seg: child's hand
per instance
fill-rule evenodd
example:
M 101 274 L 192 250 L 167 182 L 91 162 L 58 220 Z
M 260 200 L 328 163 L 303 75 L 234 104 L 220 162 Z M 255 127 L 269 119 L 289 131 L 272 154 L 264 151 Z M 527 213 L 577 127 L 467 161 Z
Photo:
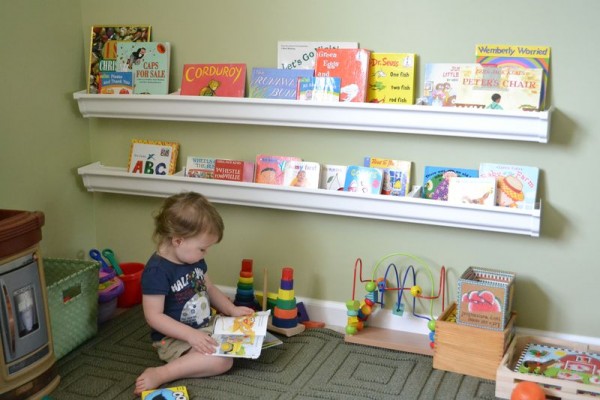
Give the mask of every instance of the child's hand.
M 202 354 L 213 354 L 216 350 L 217 343 L 208 333 L 198 330 L 197 330 L 189 342 L 192 347 L 197 351 Z
M 232 309 L 231 314 L 230 316 L 237 317 L 249 315 L 253 314 L 256 311 L 251 308 L 242 306 L 237 306 Z

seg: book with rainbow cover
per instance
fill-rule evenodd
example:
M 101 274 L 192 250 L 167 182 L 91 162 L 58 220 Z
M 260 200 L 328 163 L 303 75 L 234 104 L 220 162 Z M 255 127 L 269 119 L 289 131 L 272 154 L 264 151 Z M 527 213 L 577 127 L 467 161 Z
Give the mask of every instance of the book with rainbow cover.
M 500 45 L 490 44 L 477 44 L 475 49 L 476 63 L 483 65 L 492 65 L 500 67 L 517 67 L 529 69 L 543 69 L 543 84 L 540 99 L 540 110 L 545 110 L 547 105 L 546 102 L 546 95 L 548 91 L 548 87 L 550 74 L 550 61 L 551 49 L 547 46 Z

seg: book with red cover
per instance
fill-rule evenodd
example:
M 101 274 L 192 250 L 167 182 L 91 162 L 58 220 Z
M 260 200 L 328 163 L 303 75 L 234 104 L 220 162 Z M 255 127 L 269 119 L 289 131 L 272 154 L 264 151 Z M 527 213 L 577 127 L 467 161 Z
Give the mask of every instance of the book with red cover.
M 315 64 L 315 77 L 341 77 L 340 101 L 347 102 L 365 102 L 366 98 L 369 66 L 369 62 L 371 51 L 364 49 L 318 49 Z
M 217 159 L 215 162 L 215 167 L 213 175 L 214 179 L 234 181 L 253 182 L 254 174 L 254 163 L 245 161 L 221 159 Z
M 291 161 L 302 161 L 301 158 L 284 156 L 259 154 L 256 158 L 255 171 L 255 182 L 259 183 L 279 185 L 283 185 L 284 179 L 284 173 L 287 163 Z
M 244 97 L 245 93 L 246 77 L 246 64 L 185 64 L 183 70 L 180 95 L 205 96 L 230 97 Z
M 221 159 L 217 158 L 192 156 L 188 156 L 185 171 L 185 176 L 189 177 L 211 179 L 215 179 L 235 181 L 253 182 L 254 176 L 254 163 L 238 160 Z

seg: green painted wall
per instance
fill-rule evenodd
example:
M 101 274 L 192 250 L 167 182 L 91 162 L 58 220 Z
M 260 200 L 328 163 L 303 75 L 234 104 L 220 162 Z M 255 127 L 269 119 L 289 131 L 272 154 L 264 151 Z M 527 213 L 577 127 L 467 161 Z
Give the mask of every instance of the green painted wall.
M 367 275 L 379 258 L 394 252 L 412 253 L 423 259 L 437 275 L 441 264 L 449 268 L 450 296 L 454 300 L 457 275 L 472 265 L 511 271 L 517 274 L 515 302 L 519 326 L 596 337 L 600 329 L 595 291 L 600 280 L 595 250 L 600 230 L 600 217 L 591 210 L 599 190 L 592 179 L 599 139 L 594 87 L 579 66 L 599 64 L 599 56 L 590 46 L 600 33 L 595 17 L 600 9 L 596 2 L 581 0 L 555 6 L 541 0 L 485 3 L 466 0 L 425 2 L 388 0 L 372 2 L 358 0 L 304 1 L 222 1 L 215 3 L 182 0 L 167 2 L 158 0 L 57 2 L 68 10 L 45 9 L 44 2 L 28 0 L 10 7 L 17 17 L 1 14 L 2 29 L 27 27 L 41 35 L 46 24 L 55 28 L 39 51 L 26 48 L 39 46 L 35 36 L 21 39 L 19 47 L 2 43 L 13 59 L 38 59 L 41 50 L 50 66 L 36 68 L 41 84 L 24 71 L 26 64 L 7 63 L 16 78 L 12 85 L 29 94 L 10 94 L 20 101 L 2 98 L 2 112 L 10 110 L 9 122 L 15 137 L 9 140 L 10 151 L 1 146 L 11 168 L 2 168 L 0 177 L 14 190 L 27 187 L 25 198 L 17 198 L 2 187 L 2 207 L 26 208 L 46 206 L 53 221 L 44 230 L 60 237 L 51 243 L 57 254 L 73 255 L 93 244 L 114 249 L 122 260 L 145 261 L 154 247 L 151 241 L 152 216 L 162 199 L 104 194 L 86 195 L 75 170 L 79 166 L 96 160 L 111 166 L 126 166 L 130 139 L 135 138 L 174 140 L 182 143 L 180 163 L 190 154 L 252 160 L 258 152 L 297 156 L 314 161 L 355 164 L 366 155 L 414 160 L 416 182 L 420 182 L 425 164 L 476 167 L 483 161 L 533 165 L 542 168 L 540 194 L 544 203 L 541 238 L 430 226 L 222 205 L 217 205 L 227 223 L 224 241 L 209 252 L 208 261 L 214 281 L 232 287 L 237 281 L 241 259 L 254 258 L 258 278 L 262 278 L 262 267 L 269 267 L 272 291 L 277 287 L 281 266 L 295 267 L 295 288 L 298 296 L 345 302 L 351 296 L 353 267 L 357 256 L 363 259 Z M 468 62 L 473 60 L 475 43 L 549 45 L 552 49 L 551 103 L 555 107 L 549 144 L 380 133 L 234 125 L 101 119 L 84 120 L 78 114 L 71 93 L 84 88 L 90 25 L 106 23 L 151 24 L 155 40 L 170 40 L 173 49 L 171 91 L 177 90 L 184 62 L 245 62 L 249 66 L 275 66 L 277 40 L 305 40 L 358 41 L 364 49 L 418 53 L 420 72 L 426 62 Z M 57 181 L 52 185 L 44 175 L 35 178 L 49 202 L 35 197 L 34 163 L 25 163 L 26 157 L 47 155 L 49 149 L 66 154 L 52 169 L 40 162 L 43 172 Z M 50 140 L 47 121 L 60 120 L 50 130 L 51 138 L 64 138 L 60 143 Z M 2 87 L 9 85 L 4 70 L 7 60 L 2 56 Z M 106 10 L 120 10 L 109 19 Z M 53 54 L 65 54 L 58 60 L 51 60 Z M 68 216 L 76 210 L 75 222 Z M 425 279 L 423 267 L 418 279 Z M 33 112 L 29 103 L 38 103 Z M 42 100 L 41 90 L 49 100 Z
M 60 0 L 49 2 L 41 0 L 30 0 L 21 2 L 0 1 L 0 43 L 0 150 L 0 209 L 37 210 L 44 212 L 46 221 L 43 229 L 42 252 L 44 256 L 75 258 L 84 256 L 82 251 L 95 244 L 95 230 L 93 197 L 85 191 L 77 176 L 76 168 L 90 161 L 89 123 L 81 118 L 71 94 L 80 89 L 85 76 L 80 2 L 76 0 Z

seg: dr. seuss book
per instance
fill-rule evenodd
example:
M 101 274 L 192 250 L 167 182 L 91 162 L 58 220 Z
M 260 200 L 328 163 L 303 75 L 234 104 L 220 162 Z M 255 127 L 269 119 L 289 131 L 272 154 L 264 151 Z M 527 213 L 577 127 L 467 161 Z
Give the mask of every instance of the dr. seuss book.
M 320 172 L 320 164 L 315 162 L 303 161 L 290 161 L 286 163 L 284 171 L 284 177 L 283 186 L 289 186 L 311 188 L 317 189 L 319 184 Z
M 366 98 L 370 51 L 365 49 L 318 49 L 315 64 L 315 77 L 341 77 L 340 101 L 345 102 L 364 102 Z
M 87 92 L 91 94 L 97 94 L 102 93 L 102 86 L 101 77 L 102 73 L 116 71 L 117 41 L 136 42 L 149 42 L 151 35 L 151 26 L 115 25 L 100 25 L 91 27 L 87 87 Z
M 367 96 L 367 102 L 378 103 L 385 103 L 410 105 L 414 104 L 415 77 L 415 54 L 409 53 L 379 53 L 373 52 L 370 56 Z
M 297 99 L 298 79 L 300 78 L 313 76 L 313 70 L 283 69 L 255 67 L 252 70 L 249 86 L 249 97 L 254 98 L 288 99 L 293 100 Z
M 257 312 L 251 315 L 237 317 L 219 316 L 216 319 L 212 338 L 218 343 L 216 351 L 213 355 L 218 356 L 249 358 L 255 359 L 259 357 L 261 352 L 264 339 L 267 333 L 268 320 L 271 310 Z
M 180 95 L 202 96 L 233 97 L 244 97 L 245 93 L 246 77 L 246 64 L 236 64 L 185 64 L 183 70 Z
M 189 400 L 189 396 L 186 386 L 178 386 L 177 387 L 173 387 L 143 391 L 141 395 L 141 400 Z
M 476 169 L 471 169 L 447 167 L 435 166 L 426 166 L 424 170 L 424 174 L 422 192 L 422 197 L 429 199 L 447 201 L 448 199 L 449 183 L 451 178 L 458 177 L 469 177 L 474 178 L 479 176 L 479 171 Z
M 417 104 L 441 107 L 451 107 L 455 105 L 456 97 L 456 92 L 458 84 L 460 71 L 460 67 L 467 64 L 445 63 L 427 63 L 424 68 L 423 91 L 422 96 L 418 99 Z
M 499 67 L 515 67 L 533 69 L 541 68 L 543 71 L 543 82 L 540 100 L 540 110 L 546 109 L 546 95 L 548 91 L 549 78 L 550 74 L 550 47 L 544 46 L 499 45 L 487 44 L 478 44 L 476 47 L 476 62 L 483 65 L 491 65 Z
M 297 99 L 305 101 L 332 102 L 339 102 L 341 83 L 341 79 L 337 77 L 309 77 L 305 78 L 299 78 L 297 84 Z
M 381 192 L 383 177 L 381 169 L 361 166 L 348 166 L 346 176 L 344 187 L 344 191 L 368 194 L 380 194 Z
M 460 68 L 457 90 L 456 105 L 463 107 L 484 108 L 498 110 L 517 110 L 532 111 L 539 110 L 543 83 L 543 69 L 512 67 L 500 67 L 477 64 L 467 64 Z
M 495 206 L 496 182 L 494 178 L 457 177 L 454 177 L 449 180 L 448 199 L 448 203 L 471 204 L 490 206 Z
M 538 181 L 539 177 L 539 168 L 530 166 L 515 165 L 491 163 L 481 163 L 479 169 L 479 177 L 492 177 L 496 179 L 497 186 L 496 197 L 496 205 L 506 207 L 525 209 L 534 209 L 536 201 Z
M 281 69 L 314 69 L 316 53 L 318 48 L 358 48 L 359 46 L 358 42 L 317 42 L 295 41 L 278 41 L 277 60 L 277 67 Z
M 144 43 L 130 42 L 118 42 L 117 47 L 117 67 L 118 71 L 128 71 L 133 73 L 133 94 L 149 94 L 164 95 L 168 94 L 169 90 L 170 52 L 170 42 L 148 42 Z
M 158 141 L 150 140 L 132 139 L 128 168 L 128 172 L 133 173 L 159 175 L 170 175 L 175 174 L 177 158 L 179 150 L 179 144 L 175 142 Z
M 343 165 L 323 164 L 321 167 L 321 173 L 320 184 L 319 188 L 329 190 L 344 190 L 345 179 L 346 179 L 347 166 Z
M 185 171 L 185 176 L 189 177 L 200 178 L 225 180 L 243 182 L 253 182 L 254 176 L 254 163 L 245 161 L 193 156 L 188 156 Z
M 592 385 L 600 385 L 600 354 L 569 349 L 569 348 L 530 342 L 523 350 L 517 363 L 514 368 L 514 372 L 534 375 Z
M 284 173 L 287 163 L 291 161 L 302 161 L 301 158 L 295 157 L 271 155 L 260 154 L 256 156 L 255 171 L 255 177 L 254 181 L 258 183 L 282 185 L 284 180 Z
M 412 162 L 408 161 L 373 157 L 364 157 L 364 166 L 369 167 L 382 169 L 382 174 L 383 178 L 381 194 L 399 196 L 405 196 L 410 190 L 410 181 Z

